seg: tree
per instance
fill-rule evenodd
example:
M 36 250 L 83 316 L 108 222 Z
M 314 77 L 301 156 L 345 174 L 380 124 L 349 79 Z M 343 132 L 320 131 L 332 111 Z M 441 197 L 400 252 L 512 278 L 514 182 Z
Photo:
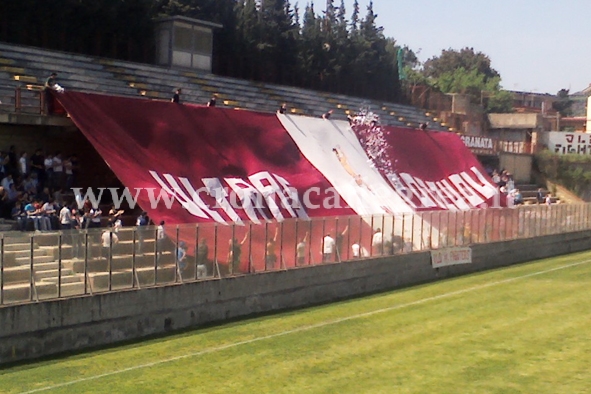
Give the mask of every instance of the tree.
M 557 92 L 557 100 L 553 102 L 552 107 L 557 111 L 564 117 L 572 115 L 572 109 L 573 101 L 569 97 L 569 89 L 562 89 Z
M 452 72 L 460 67 L 466 70 L 475 70 L 484 76 L 485 80 L 500 76 L 498 72 L 491 67 L 491 63 L 489 57 L 481 52 L 475 52 L 473 48 L 466 47 L 458 51 L 451 49 L 443 50 L 441 56 L 431 58 L 424 63 L 424 72 L 426 76 L 437 79 L 443 74 Z

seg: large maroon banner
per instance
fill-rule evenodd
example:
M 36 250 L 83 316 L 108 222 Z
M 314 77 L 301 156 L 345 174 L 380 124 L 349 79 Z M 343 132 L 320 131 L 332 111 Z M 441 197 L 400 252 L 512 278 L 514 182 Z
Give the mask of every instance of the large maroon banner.
M 124 185 L 134 192 L 139 189 L 138 202 L 156 222 L 163 220 L 171 224 L 202 222 L 260 222 L 317 216 L 353 215 L 354 211 L 345 207 L 329 206 L 323 202 L 330 198 L 331 185 L 320 172 L 304 158 L 275 115 L 219 108 L 215 108 L 74 92 L 66 92 L 57 96 L 75 123 L 101 155 Z M 161 189 L 176 199 L 169 209 L 164 203 L 154 204 L 154 197 L 158 195 Z M 306 208 L 306 204 L 316 208 L 312 210 Z M 315 192 L 306 194 L 309 189 Z
M 223 225 L 202 227 L 208 239 L 219 243 L 246 242 L 261 255 L 253 258 L 260 264 L 267 250 L 289 238 L 291 245 L 285 252 L 293 256 L 294 240 L 307 237 L 315 245 L 313 255 L 321 252 L 321 241 L 325 234 L 348 236 L 359 231 L 371 235 L 374 222 L 370 215 L 411 215 L 420 210 L 466 210 L 494 204 L 498 193 L 472 154 L 455 134 L 386 127 L 377 124 L 357 121 L 350 126 L 347 122 L 155 101 L 66 91 L 55 95 L 75 123 L 100 154 L 137 202 L 155 222 L 165 221 L 167 226 L 198 222 Z M 337 219 L 324 222 L 321 227 L 304 230 L 293 219 L 320 217 L 335 218 L 356 215 L 369 215 L 346 226 Z M 169 235 L 190 244 L 189 253 L 193 253 L 196 236 L 192 230 Z M 391 222 L 386 230 L 394 236 L 409 236 Z M 231 223 L 243 225 L 238 232 L 226 225 Z
M 415 210 L 464 210 L 489 207 L 498 207 L 506 203 L 501 200 L 498 190 L 475 157 L 456 133 L 427 131 L 417 129 L 383 126 L 374 123 L 354 122 L 352 127 L 372 163 L 405 201 Z

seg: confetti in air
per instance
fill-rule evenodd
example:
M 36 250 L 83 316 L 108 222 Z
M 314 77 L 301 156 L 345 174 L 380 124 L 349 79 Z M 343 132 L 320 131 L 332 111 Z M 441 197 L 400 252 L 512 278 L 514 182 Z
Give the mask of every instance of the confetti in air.
M 389 182 L 394 186 L 396 190 L 401 191 L 405 188 L 400 181 L 395 167 L 396 161 L 391 158 L 387 151 L 387 143 L 384 135 L 390 132 L 381 127 L 379 115 L 374 113 L 367 107 L 362 107 L 356 115 L 349 117 L 351 127 L 357 136 L 364 150 L 369 158 L 371 167 L 381 170 L 384 175 L 385 173 Z

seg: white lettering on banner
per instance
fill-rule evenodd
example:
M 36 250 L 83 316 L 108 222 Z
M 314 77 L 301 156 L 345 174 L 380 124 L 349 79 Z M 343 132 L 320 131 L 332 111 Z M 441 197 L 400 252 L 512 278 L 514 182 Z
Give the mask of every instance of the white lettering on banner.
M 458 208 L 460 210 L 467 210 L 471 207 L 465 202 L 457 191 L 453 188 L 448 180 L 444 179 L 438 182 L 435 182 L 436 185 L 440 185 L 440 190 L 447 195 Z
M 454 174 L 449 177 L 449 178 L 456 188 L 464 197 L 472 207 L 477 207 L 486 201 L 481 197 L 464 181 L 460 175 Z
M 200 218 L 213 220 L 224 225 L 228 222 L 220 213 L 225 213 L 229 220 L 238 224 L 244 224 L 236 210 L 242 209 L 250 221 L 259 224 L 262 220 L 269 221 L 269 217 L 265 212 L 266 208 L 278 222 L 285 219 L 282 209 L 293 218 L 310 219 L 304 207 L 300 202 L 297 190 L 291 186 L 287 180 L 277 175 L 266 172 L 261 172 L 250 176 L 249 180 L 253 185 L 242 179 L 236 178 L 225 178 L 224 180 L 231 190 L 231 195 L 218 178 L 206 178 L 200 179 L 204 186 L 196 190 L 189 179 L 181 177 L 177 178 L 169 174 L 160 175 L 154 171 L 149 171 L 150 175 L 155 179 L 164 192 L 172 196 L 192 215 Z M 202 197 L 206 195 L 212 197 L 215 201 L 215 206 L 210 206 Z M 281 201 L 279 205 L 274 197 Z M 168 203 L 167 208 L 171 209 Z
M 284 178 L 278 175 L 274 174 L 274 176 L 278 182 L 283 188 L 283 193 L 279 194 L 282 201 L 283 207 L 289 211 L 293 218 L 309 219 L 309 218 L 304 208 L 300 202 L 297 189 L 291 186 L 288 181 Z
M 425 182 L 425 184 L 431 192 L 431 194 L 440 207 L 447 210 L 456 211 L 457 209 L 456 205 L 454 205 L 450 198 L 444 192 L 435 182 Z
M 262 194 L 258 192 L 258 190 L 244 180 L 239 178 L 223 178 L 229 185 L 235 193 L 231 195 L 231 199 L 236 195 L 240 200 L 240 204 L 251 221 L 257 224 L 260 224 L 259 218 L 255 212 L 255 208 L 261 217 L 266 221 L 270 220 L 263 211 Z M 231 201 L 231 203 L 237 206 L 236 201 Z M 281 220 L 279 217 L 277 220 Z
M 419 178 L 407 173 L 400 173 L 400 177 L 396 180 L 396 184 L 390 180 L 395 187 L 395 191 L 410 205 L 414 208 L 427 208 L 439 207 L 444 209 L 457 210 L 455 209 L 465 210 L 479 207 L 487 200 L 498 194 L 497 189 L 488 181 L 476 167 L 471 167 L 470 169 L 474 176 L 466 172 L 462 172 L 459 174 L 453 174 L 446 178 L 438 181 L 426 182 Z
M 157 181 L 161 188 L 174 197 L 181 203 L 181 206 L 194 216 L 206 219 L 213 219 L 220 222 L 225 223 L 219 214 L 212 212 L 207 209 L 207 204 L 200 199 L 199 194 L 193 190 L 192 198 L 187 195 L 172 176 L 168 174 L 164 174 L 165 181 L 163 181 L 157 173 L 153 171 L 149 171 L 153 178 Z
M 234 222 L 240 225 L 244 224 L 241 219 L 236 212 L 232 207 L 227 198 L 229 196 L 227 192 L 218 178 L 203 178 L 202 180 L 210 196 L 215 196 L 216 202 L 224 211 L 230 218 Z
M 473 188 L 487 199 L 491 198 L 495 195 L 498 195 L 497 188 L 490 184 L 478 170 L 476 167 L 471 167 L 470 169 L 475 175 L 480 183 L 476 182 L 474 179 L 464 172 L 461 173 L 462 178 L 469 183 L 472 188 Z
M 472 264 L 472 257 L 471 248 L 467 247 L 458 247 L 456 248 L 449 248 L 434 250 L 431 251 L 431 259 L 433 268 L 438 268 L 446 266 L 456 265 L 463 264 Z
M 292 217 L 295 217 L 295 213 L 292 208 L 287 205 L 287 202 L 280 186 L 269 172 L 259 172 L 259 173 L 249 176 L 249 179 L 252 183 L 264 197 L 272 214 L 277 220 L 282 221 L 284 218 L 275 200 L 277 197 L 283 205 L 288 211 Z
M 423 188 L 418 183 L 416 178 L 409 174 L 405 173 L 401 173 L 400 176 L 405 183 L 412 192 L 419 200 L 421 208 L 431 208 L 437 206 L 433 201 L 428 195 L 425 189 L 424 184 L 419 178 L 419 181 L 423 184 Z

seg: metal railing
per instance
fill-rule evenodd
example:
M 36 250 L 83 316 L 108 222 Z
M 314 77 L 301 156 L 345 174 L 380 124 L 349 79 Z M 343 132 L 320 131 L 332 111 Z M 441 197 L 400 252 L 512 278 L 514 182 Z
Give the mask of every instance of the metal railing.
M 166 227 L 164 233 L 156 227 L 124 228 L 115 233 L 105 228 L 38 233 L 5 233 L 0 239 L 0 305 L 29 302 L 206 280 L 271 271 L 295 269 L 310 266 L 444 248 L 586 230 L 591 228 L 591 204 L 557 205 L 529 205 L 511 208 L 495 208 L 465 211 L 432 211 L 389 216 L 337 217 L 242 225 L 197 224 Z M 379 227 L 381 235 L 374 235 Z
M 19 86 L 15 88 L 14 112 L 18 114 L 23 113 L 44 114 L 45 102 L 45 95 L 43 91 L 43 86 L 37 85 L 27 85 L 23 87 Z

